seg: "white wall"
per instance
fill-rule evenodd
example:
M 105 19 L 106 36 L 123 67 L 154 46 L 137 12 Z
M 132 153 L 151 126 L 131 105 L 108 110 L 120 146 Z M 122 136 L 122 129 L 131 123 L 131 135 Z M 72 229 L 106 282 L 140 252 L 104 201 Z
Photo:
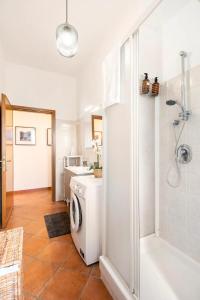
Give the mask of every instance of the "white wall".
M 5 71 L 4 92 L 8 97 L 12 104 L 51 109 L 56 110 L 56 123 L 69 122 L 74 122 L 74 128 L 71 124 L 72 131 L 68 130 L 65 137 L 69 141 L 76 139 L 75 131 L 74 129 L 76 126 L 75 122 L 77 117 L 76 84 L 75 78 L 57 73 L 49 72 L 29 67 L 6 62 L 5 65 Z M 58 180 L 62 177 L 61 159 L 63 161 L 63 156 L 71 152 L 71 145 L 69 150 L 63 149 L 63 143 L 57 141 L 56 148 L 56 174 L 58 178 L 56 186 L 56 200 L 63 200 L 62 187 L 62 182 Z M 56 132 L 57 136 L 63 135 L 63 130 L 57 125 Z M 73 138 L 70 136 L 74 134 Z
M 163 24 L 163 80 L 166 81 L 176 76 L 180 73 L 180 61 L 179 52 L 183 50 L 187 52 L 188 56 L 186 63 L 187 68 L 189 69 L 200 64 L 200 57 L 199 53 L 200 45 L 200 40 L 196 36 L 197 31 L 200 26 L 200 3 L 195 0 L 184 0 L 178 11 L 169 21 Z M 176 2 L 182 2 L 181 0 L 176 0 Z
M 4 92 L 3 91 L 4 79 L 4 58 L 3 51 L 1 47 L 1 44 L 0 47 L 0 93 Z
M 124 11 L 122 12 L 121 19 L 114 23 L 113 21 L 113 27 L 108 31 L 106 31 L 101 43 L 100 43 L 98 52 L 94 53 L 90 58 L 90 59 L 84 67 L 77 78 L 78 89 L 77 93 L 78 105 L 78 117 L 82 117 L 84 114 L 84 109 L 91 105 L 102 105 L 103 91 L 102 64 L 105 57 L 109 52 L 112 48 L 121 43 L 121 42 L 134 26 L 137 22 L 139 18 L 143 15 L 147 8 L 151 7 L 155 0 L 137 0 L 132 2 L 132 7 L 124 7 Z
M 52 109 L 56 110 L 56 118 L 59 119 L 71 121 L 72 120 L 76 120 L 76 80 L 72 77 L 51 72 L 47 72 L 42 70 L 31 68 L 26 66 L 18 65 L 6 62 L 5 67 L 5 84 L 4 89 L 6 94 L 10 100 L 12 104 L 43 108 Z
M 33 113 L 27 112 L 13 111 L 14 140 L 15 142 L 15 126 L 34 127 L 36 128 L 36 145 L 31 146 L 21 145 L 17 145 L 14 143 L 13 151 L 14 157 L 14 191 L 41 188 L 52 187 L 51 177 L 51 146 L 47 146 L 47 128 L 51 128 L 51 116 L 47 114 Z
M 200 86 L 200 65 L 190 69 L 190 74 L 191 86 L 189 91 L 190 95 L 190 103 L 192 114 L 189 120 L 186 124 L 178 145 L 185 144 L 190 146 L 192 150 L 192 158 L 191 162 L 185 165 L 183 164 L 179 165 L 180 179 L 180 184 L 175 188 L 168 185 L 167 180 L 173 185 L 177 183 L 177 170 L 174 161 L 174 150 L 175 146 L 174 133 L 172 127 L 172 123 L 178 116 L 178 110 L 174 107 L 166 107 L 165 101 L 168 95 L 170 98 L 180 100 L 180 75 L 165 82 L 160 105 L 160 134 L 160 204 L 160 235 L 170 243 L 193 258 L 200 262 L 200 187 L 199 183 L 200 173 L 200 147 L 199 149 L 200 134 L 199 130 L 200 124 L 200 104 L 199 100 Z M 178 135 L 182 126 L 182 122 L 179 127 L 175 129 Z
M 162 96 L 160 106 L 160 146 L 160 235 L 170 243 L 196 260 L 200 263 L 200 187 L 199 183 L 200 173 L 200 150 L 199 146 L 200 136 L 199 132 L 200 124 L 200 103 L 199 99 L 200 87 L 200 45 L 199 40 L 196 35 L 200 24 L 200 3 L 194 0 L 190 0 L 185 7 L 180 7 L 176 15 L 164 24 L 163 33 L 163 69 L 164 79 Z M 181 179 L 180 184 L 177 188 L 170 187 L 166 182 L 167 177 L 172 184 L 176 183 L 177 170 L 174 166 L 174 149 L 175 145 L 174 136 L 171 123 L 178 118 L 178 110 L 174 107 L 167 107 L 165 103 L 166 99 L 175 99 L 181 102 L 180 91 L 180 75 L 181 69 L 179 53 L 180 50 L 184 50 L 189 54 L 186 60 L 186 64 L 189 69 L 188 75 L 190 84 L 188 88 L 189 104 L 192 114 L 188 122 L 186 122 L 179 144 L 186 144 L 190 146 L 192 150 L 192 161 L 188 164 L 180 166 Z M 180 129 L 180 126 L 176 129 L 177 135 Z M 169 167 L 171 171 L 168 173 Z

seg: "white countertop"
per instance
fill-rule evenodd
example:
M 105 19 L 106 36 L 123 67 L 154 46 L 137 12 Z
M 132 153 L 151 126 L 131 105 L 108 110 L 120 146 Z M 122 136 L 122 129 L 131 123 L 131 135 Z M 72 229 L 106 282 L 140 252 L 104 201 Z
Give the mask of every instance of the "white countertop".
M 92 174 L 93 174 L 93 170 L 89 170 L 89 167 L 79 166 L 72 166 L 68 167 L 65 167 L 65 170 L 69 170 L 71 172 L 77 175 Z

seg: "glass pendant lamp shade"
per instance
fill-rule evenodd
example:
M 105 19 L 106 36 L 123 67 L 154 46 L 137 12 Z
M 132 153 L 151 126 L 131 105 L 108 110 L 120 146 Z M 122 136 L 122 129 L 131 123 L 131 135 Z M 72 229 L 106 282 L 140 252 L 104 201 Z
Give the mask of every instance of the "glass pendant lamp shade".
M 73 26 L 68 23 L 68 5 L 67 0 L 66 1 L 66 22 L 58 26 L 56 32 L 56 44 L 58 52 L 62 55 L 66 57 L 72 57 L 77 53 L 78 47 L 78 34 L 76 30 Z
M 62 55 L 68 57 L 72 57 L 77 53 L 78 47 L 78 34 L 75 28 L 71 25 L 67 23 L 66 23 L 59 25 L 56 31 L 56 43 L 58 52 Z

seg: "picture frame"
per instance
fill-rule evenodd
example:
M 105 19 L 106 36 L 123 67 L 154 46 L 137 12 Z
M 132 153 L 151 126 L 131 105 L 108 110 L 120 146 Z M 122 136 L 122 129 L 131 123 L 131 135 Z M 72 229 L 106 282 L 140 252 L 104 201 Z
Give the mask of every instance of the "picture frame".
M 47 128 L 47 144 L 48 146 L 52 146 L 52 128 Z
M 15 127 L 15 144 L 18 145 L 32 146 L 36 145 L 36 128 L 34 127 L 16 126 Z

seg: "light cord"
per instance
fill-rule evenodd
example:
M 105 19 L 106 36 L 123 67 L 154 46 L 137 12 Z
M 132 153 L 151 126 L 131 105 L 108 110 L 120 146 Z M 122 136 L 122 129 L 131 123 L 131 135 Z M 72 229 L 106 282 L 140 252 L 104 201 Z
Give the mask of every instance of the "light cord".
M 66 0 L 66 23 L 68 23 L 68 0 Z

